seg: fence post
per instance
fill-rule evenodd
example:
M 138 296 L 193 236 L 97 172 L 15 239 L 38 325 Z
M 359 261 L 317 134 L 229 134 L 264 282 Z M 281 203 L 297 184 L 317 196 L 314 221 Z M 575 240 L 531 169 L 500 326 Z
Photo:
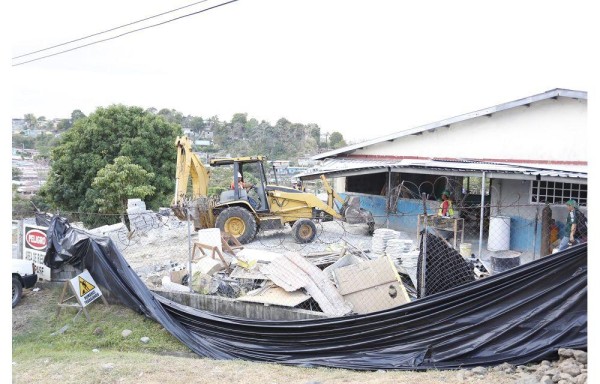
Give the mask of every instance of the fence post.
M 478 258 L 481 258 L 482 249 L 483 235 L 483 231 L 484 215 L 485 211 L 484 207 L 485 201 L 485 171 L 482 172 L 481 187 L 481 201 L 480 222 L 480 230 L 479 241 Z
M 23 259 L 24 257 L 23 251 L 24 233 L 24 219 L 20 219 L 18 222 L 18 230 L 17 228 L 18 235 L 17 252 L 18 258 Z
M 186 208 L 186 217 L 188 218 L 187 222 L 188 240 L 188 283 L 190 294 L 193 290 L 192 289 L 192 252 L 191 235 L 191 231 L 190 227 L 192 218 L 187 207 Z
M 423 217 L 424 223 L 424 228 L 422 236 L 422 241 L 423 245 L 422 250 L 421 273 L 420 280 L 421 278 L 421 291 L 419 297 L 425 297 L 426 287 L 426 271 L 427 265 L 426 261 L 427 253 L 427 245 L 428 223 L 428 217 L 426 203 L 427 195 L 424 193 L 422 193 L 423 207 L 424 213 Z
M 547 201 L 543 211 L 542 209 L 541 224 L 541 240 L 540 257 L 546 256 L 552 253 L 551 234 L 551 228 L 550 228 L 552 217 L 552 211 Z

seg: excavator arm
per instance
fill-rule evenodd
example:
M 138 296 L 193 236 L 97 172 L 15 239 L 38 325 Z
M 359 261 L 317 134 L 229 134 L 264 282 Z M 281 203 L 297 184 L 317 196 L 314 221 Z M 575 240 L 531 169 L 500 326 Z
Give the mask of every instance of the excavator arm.
M 209 172 L 196 154 L 192 152 L 191 145 L 191 141 L 185 136 L 177 138 L 176 143 L 177 150 L 176 171 L 176 179 L 175 194 L 173 202 L 176 205 L 186 198 L 188 185 L 190 177 L 192 182 L 192 198 L 206 197 L 208 193 Z
M 192 151 L 191 140 L 185 136 L 177 137 L 175 144 L 177 148 L 175 192 L 171 207 L 177 217 L 181 220 L 188 220 L 186 211 L 189 212 L 194 220 L 196 229 L 204 227 L 211 227 L 213 221 L 212 212 L 209 206 L 208 193 L 208 186 L 210 174 L 209 170 L 205 167 L 198 156 Z M 191 191 L 191 196 L 188 196 L 188 185 L 191 179 L 192 188 Z
M 332 209 L 334 209 L 334 202 L 337 201 L 342 205 L 338 209 L 339 213 L 345 221 L 351 224 L 366 223 L 368 227 L 369 234 L 372 235 L 375 228 L 375 222 L 372 213 L 367 210 L 360 207 L 360 199 L 356 196 L 350 197 L 343 199 L 331 186 L 324 175 L 321 175 L 321 179 L 328 196 L 328 201 L 327 205 Z

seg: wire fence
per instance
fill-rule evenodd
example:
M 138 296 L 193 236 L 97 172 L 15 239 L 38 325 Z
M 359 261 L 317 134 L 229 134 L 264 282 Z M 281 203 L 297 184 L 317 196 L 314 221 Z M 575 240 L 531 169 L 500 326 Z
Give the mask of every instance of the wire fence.
M 261 229 L 250 243 L 240 244 L 227 234 L 213 228 L 194 230 L 192 222 L 179 220 L 168 208 L 154 212 L 140 208 L 123 215 L 109 215 L 75 212 L 57 214 L 66 218 L 72 226 L 81 228 L 96 236 L 108 236 L 130 265 L 151 289 L 183 292 L 229 298 L 250 305 L 274 306 L 292 310 L 307 310 L 327 316 L 342 316 L 354 313 L 368 313 L 393 307 L 434 294 L 447 291 L 545 256 L 558 250 L 562 238 L 570 236 L 566 229 L 567 207 L 554 205 L 506 203 L 496 204 L 453 204 L 452 214 L 440 215 L 441 201 L 404 198 L 403 206 L 398 203 L 395 212 L 386 211 L 374 217 L 378 223 L 373 235 L 369 235 L 366 224 L 350 224 L 337 220 L 316 222 L 317 233 L 313 242 L 302 244 L 295 241 L 289 226 L 274 230 Z M 51 214 L 13 211 L 13 257 L 26 257 L 27 239 L 24 229 L 29 224 L 47 225 Z M 575 241 L 587 241 L 587 235 L 577 234 Z

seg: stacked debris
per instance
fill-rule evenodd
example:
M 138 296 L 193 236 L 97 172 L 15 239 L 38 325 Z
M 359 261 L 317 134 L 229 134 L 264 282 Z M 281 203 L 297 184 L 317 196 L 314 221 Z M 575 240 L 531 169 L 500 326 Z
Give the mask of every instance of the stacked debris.
M 409 302 L 414 295 L 414 286 L 408 277 L 403 280 L 390 257 L 384 255 L 368 257 L 367 253 L 347 243 L 330 245 L 328 251 L 302 255 L 296 252 L 279 253 L 245 248 L 233 238 L 209 232 L 216 229 L 198 230 L 198 239 L 204 241 L 194 243 L 194 261 L 191 265 L 191 285 L 188 268 L 184 266 L 176 266 L 162 280 L 162 288 L 171 291 L 192 292 L 208 295 L 226 296 L 240 301 L 318 310 L 328 316 L 337 317 L 357 313 L 368 313 L 390 308 Z M 200 258 L 195 258 L 200 250 Z

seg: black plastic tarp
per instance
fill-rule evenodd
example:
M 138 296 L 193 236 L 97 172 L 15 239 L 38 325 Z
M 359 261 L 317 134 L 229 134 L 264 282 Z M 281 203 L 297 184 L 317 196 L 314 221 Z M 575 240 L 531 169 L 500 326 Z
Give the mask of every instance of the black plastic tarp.
M 523 364 L 556 357 L 558 348 L 587 349 L 587 244 L 578 245 L 567 250 L 495 275 L 391 309 L 375 313 L 326 319 L 291 321 L 262 321 L 224 316 L 188 307 L 168 300 L 150 291 L 131 268 L 109 238 L 92 236 L 87 232 L 70 227 L 65 220 L 55 216 L 48 231 L 49 244 L 45 264 L 55 268 L 66 262 L 80 269 L 88 269 L 103 291 L 108 291 L 125 305 L 152 318 L 197 354 L 216 359 L 239 359 L 305 366 L 322 366 L 361 370 L 405 370 L 440 369 L 495 365 L 500 363 Z

